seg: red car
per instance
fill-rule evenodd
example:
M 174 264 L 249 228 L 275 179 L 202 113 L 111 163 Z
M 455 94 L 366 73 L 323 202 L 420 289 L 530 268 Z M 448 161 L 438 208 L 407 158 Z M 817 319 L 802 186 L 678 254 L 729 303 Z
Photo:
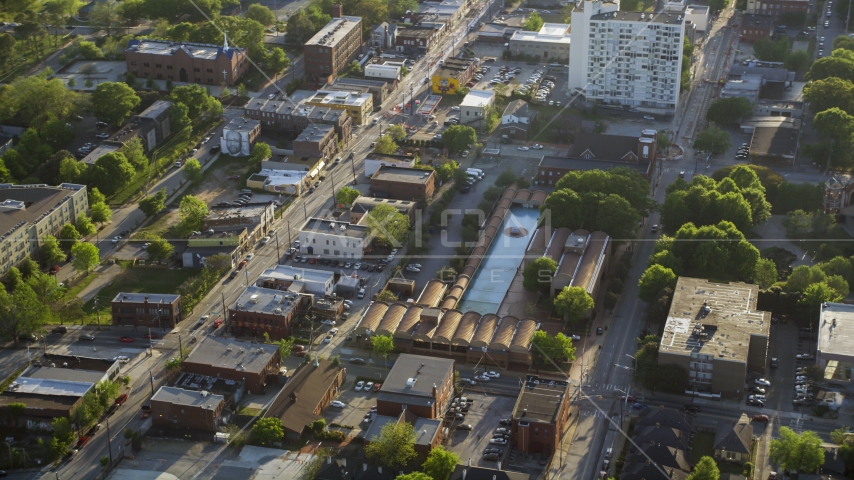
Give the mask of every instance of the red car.
M 143 335 L 143 338 L 146 339 L 157 339 L 158 337 L 159 336 L 155 333 L 150 333 L 152 334 L 147 334 Z
M 240 179 L 240 175 L 236 175 L 230 175 L 228 178 L 228 180 L 238 180 Z
M 126 336 L 122 336 L 124 337 L 120 337 L 119 341 L 125 343 L 132 343 L 134 342 L 134 338 Z
M 467 82 L 466 85 L 468 87 L 474 87 L 475 85 L 475 83 L 473 82 Z
M 81 436 L 78 441 L 76 445 L 77 448 L 81 448 L 87 444 L 90 439 L 90 436 Z
M 373 388 L 373 392 L 379 392 L 382 385 L 381 383 L 376 383 Z
M 633 395 L 629 395 L 628 398 L 628 402 L 636 402 L 637 400 L 637 398 Z M 627 396 L 623 395 L 621 397 L 620 395 L 620 400 L 625 401 L 626 401 L 626 397 Z
M 757 415 L 753 415 L 753 421 L 762 422 L 768 423 L 770 419 L 769 416 L 761 414 L 755 414 Z

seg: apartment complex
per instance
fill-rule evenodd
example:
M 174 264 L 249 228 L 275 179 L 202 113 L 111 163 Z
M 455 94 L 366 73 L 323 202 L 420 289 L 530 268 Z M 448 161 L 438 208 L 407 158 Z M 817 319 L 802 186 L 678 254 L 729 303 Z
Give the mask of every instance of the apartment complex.
M 57 235 L 65 223 L 75 224 L 79 216 L 88 213 L 89 209 L 86 185 L 62 184 L 58 186 L 0 184 L 0 275 L 5 275 L 9 269 L 38 252 L 43 238 L 48 235 Z
M 306 105 L 331 108 L 346 111 L 353 119 L 355 125 L 362 125 L 366 123 L 369 115 L 373 109 L 373 95 L 366 93 L 331 90 L 319 90 L 314 95 L 305 101 Z
M 300 245 L 299 249 L 300 253 L 319 256 L 325 258 L 361 260 L 364 250 L 369 244 L 367 227 L 338 221 L 315 218 L 309 218 L 299 232 Z
M 305 43 L 304 50 L 306 80 L 310 84 L 319 86 L 329 82 L 342 71 L 359 52 L 362 42 L 362 22 L 361 17 L 343 16 L 343 7 L 337 3 L 333 8 L 333 19 L 308 41 Z
M 584 1 L 578 3 L 572 14 L 568 90 L 583 94 L 587 100 L 629 106 L 653 113 L 674 114 L 679 97 L 685 16 L 684 11 L 651 13 L 619 11 L 619 2 Z
M 759 286 L 741 283 L 719 284 L 702 279 L 679 277 L 659 349 L 658 364 L 677 364 L 689 372 L 689 392 L 739 400 L 745 393 L 745 386 L 749 372 L 763 374 L 765 370 L 771 319 L 771 313 L 756 310 Z
M 528 453 L 542 453 L 548 455 L 556 451 L 569 416 L 569 382 L 541 379 L 536 376 L 528 376 L 525 385 L 520 392 L 513 410 L 511 430 L 512 440 L 514 444 L 520 451 Z
M 271 132 L 297 133 L 312 125 L 330 125 L 334 127 L 339 139 L 345 141 L 349 138 L 353 123 L 346 111 L 327 107 L 317 107 L 302 105 L 293 105 L 288 102 L 276 99 L 271 100 L 258 98 L 249 101 L 244 108 L 244 116 L 260 121 L 262 131 Z
M 249 67 L 246 49 L 228 46 L 226 39 L 223 46 L 207 44 L 147 39 L 134 39 L 129 42 L 125 54 L 127 71 L 138 78 L 150 78 L 197 84 L 216 85 L 224 84 L 234 86 Z
M 276 340 L 293 335 L 292 323 L 294 318 L 298 313 L 306 311 L 311 303 L 310 298 L 298 293 L 282 290 L 250 286 L 245 289 L 229 309 L 229 315 L 231 331 L 234 335 L 255 338 L 263 338 L 265 333 L 271 338 Z
M 570 25 L 546 23 L 538 32 L 519 30 L 515 31 L 510 39 L 509 44 L 510 51 L 514 56 L 523 55 L 530 55 L 538 57 L 543 61 L 568 62 L 570 51 Z
M 117 326 L 125 326 L 172 329 L 182 320 L 181 301 L 180 295 L 170 294 L 124 293 L 120 293 L 111 301 L 112 317 L 112 325 Z

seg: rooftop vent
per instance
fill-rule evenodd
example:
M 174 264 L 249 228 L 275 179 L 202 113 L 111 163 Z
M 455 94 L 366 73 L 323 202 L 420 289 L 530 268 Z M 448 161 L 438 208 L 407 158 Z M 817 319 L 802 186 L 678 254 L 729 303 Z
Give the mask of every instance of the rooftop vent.
M 416 378 L 408 378 L 406 383 L 407 387 L 411 388 L 414 387 L 415 384 L 417 380 Z

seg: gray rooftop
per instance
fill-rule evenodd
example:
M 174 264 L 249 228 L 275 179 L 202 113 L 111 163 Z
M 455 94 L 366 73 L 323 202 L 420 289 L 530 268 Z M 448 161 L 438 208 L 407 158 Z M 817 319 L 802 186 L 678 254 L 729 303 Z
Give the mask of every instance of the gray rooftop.
M 332 125 L 324 124 L 315 124 L 304 129 L 294 141 L 297 142 L 314 142 L 321 143 L 328 135 L 334 135 L 334 128 Z
M 433 174 L 433 170 L 428 170 L 412 168 L 388 166 L 381 166 L 377 171 L 372 178 L 377 180 L 421 184 L 426 184 Z
M 252 203 L 242 206 L 233 206 L 225 207 L 213 206 L 209 207 L 209 213 L 207 219 L 214 220 L 227 218 L 250 217 L 261 216 L 265 210 L 269 207 L 270 203 L 266 202 L 267 203 Z
M 97 371 L 78 370 L 58 367 L 57 368 L 45 367 L 41 367 L 22 373 L 28 378 L 34 378 L 51 380 L 68 381 L 87 383 L 95 384 L 105 379 L 106 373 Z
M 339 18 L 334 18 L 309 40 L 305 44 L 306 46 L 311 45 L 322 45 L 331 47 L 336 45 L 351 31 L 355 28 L 361 28 L 361 17 L 344 16 Z
M 158 100 L 149 107 L 139 114 L 137 117 L 150 118 L 155 119 L 161 115 L 168 112 L 172 105 L 172 102 L 164 100 Z
M 559 411 L 566 396 L 567 382 L 555 380 L 551 386 L 548 381 L 534 377 L 529 377 L 520 393 L 513 411 L 512 418 L 524 421 L 551 423 L 555 422 Z M 538 380 L 539 383 L 534 383 L 530 380 Z
M 793 158 L 796 152 L 798 144 L 799 126 L 788 125 L 784 120 L 777 125 L 760 124 L 755 127 L 751 141 L 750 154 L 756 156 L 767 156 L 776 157 Z
M 174 294 L 160 294 L 138 293 L 127 293 L 119 292 L 113 300 L 113 302 L 118 302 L 143 303 L 147 301 L 149 303 L 156 303 L 171 304 L 181 298 L 180 295 Z
M 224 397 L 220 395 L 216 395 L 206 391 L 199 391 L 185 390 L 180 388 L 163 386 L 154 395 L 151 400 L 186 406 L 202 407 L 211 409 L 215 408 L 224 401 Z
M 12 391 L 18 393 L 25 393 L 52 396 L 73 396 L 80 397 L 87 393 L 93 386 L 94 382 L 87 382 L 64 380 L 33 378 L 20 376 L 9 386 L 8 391 Z
M 848 357 L 854 355 L 854 305 L 828 302 L 821 308 L 819 325 L 817 350 L 823 354 L 830 354 Z
M 259 287 L 250 286 L 246 288 L 236 300 L 237 309 L 241 311 L 287 316 L 293 309 L 297 307 L 301 299 L 301 295 L 295 293 Z
M 615 12 L 603 13 L 591 16 L 591 20 L 602 21 L 608 21 L 623 22 L 627 21 L 634 22 L 639 22 L 656 23 L 670 25 L 683 25 L 685 17 L 684 12 L 652 12 L 654 13 L 619 11 Z
M 661 341 L 660 352 L 675 355 L 707 355 L 715 359 L 724 358 L 728 360 L 746 362 L 752 335 L 768 336 L 770 328 L 770 312 L 756 310 L 759 286 L 750 284 L 733 282 L 728 284 L 714 283 L 703 279 L 679 277 Z
M 402 394 L 411 396 L 434 397 L 432 392 L 434 385 L 440 388 L 448 376 L 453 376 L 455 361 L 448 359 L 406 354 L 401 354 L 393 366 L 381 388 L 382 393 Z
M 256 373 L 260 373 L 267 365 L 271 357 L 277 354 L 279 346 L 248 342 L 243 342 L 232 339 L 217 337 L 203 337 L 187 358 L 184 363 L 206 365 Z
M 302 232 L 306 232 L 322 234 L 345 236 L 353 238 L 366 238 L 368 230 L 366 226 L 337 221 L 315 218 L 311 218 L 305 223 L 301 229 Z
M 260 127 L 260 121 L 258 120 L 247 118 L 234 118 L 223 128 L 230 130 L 242 132 L 250 132 Z

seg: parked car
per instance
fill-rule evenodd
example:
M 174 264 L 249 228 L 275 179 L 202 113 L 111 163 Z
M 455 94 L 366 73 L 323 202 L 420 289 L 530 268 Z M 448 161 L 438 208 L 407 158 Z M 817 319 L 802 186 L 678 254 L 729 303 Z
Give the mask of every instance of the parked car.
M 342 408 L 346 407 L 346 404 L 343 402 L 336 400 L 331 402 L 330 401 L 330 406 L 338 408 Z
M 456 426 L 458 430 L 471 431 L 473 428 L 471 424 L 460 424 Z
M 502 438 L 493 438 L 488 442 L 491 444 L 501 445 L 505 445 L 508 443 L 507 440 L 506 440 Z
M 79 339 L 82 340 L 92 341 L 96 339 L 95 338 L 94 335 L 88 334 L 82 334 L 84 335 L 80 335 Z
M 349 361 L 350 363 L 359 365 L 363 365 L 366 363 L 364 359 L 358 358 L 351 358 Z
M 133 337 L 123 336 L 119 338 L 119 341 L 125 343 L 133 343 L 134 341 Z
M 144 334 L 143 337 L 145 339 L 157 339 L 158 337 L 159 336 L 155 333 L 152 333 L 148 334 Z
M 355 391 L 362 391 L 365 384 L 365 382 L 364 381 L 360 381 L 356 383 L 355 387 Z
M 754 380 L 754 384 L 757 385 L 768 387 L 772 386 L 769 380 L 762 378 L 758 378 Z
M 752 399 L 748 399 L 746 403 L 749 406 L 753 406 L 764 407 L 764 402 L 758 400 Z
M 753 421 L 761 422 L 765 422 L 766 423 L 770 421 L 770 419 L 768 415 L 758 414 L 754 415 L 753 416 Z

